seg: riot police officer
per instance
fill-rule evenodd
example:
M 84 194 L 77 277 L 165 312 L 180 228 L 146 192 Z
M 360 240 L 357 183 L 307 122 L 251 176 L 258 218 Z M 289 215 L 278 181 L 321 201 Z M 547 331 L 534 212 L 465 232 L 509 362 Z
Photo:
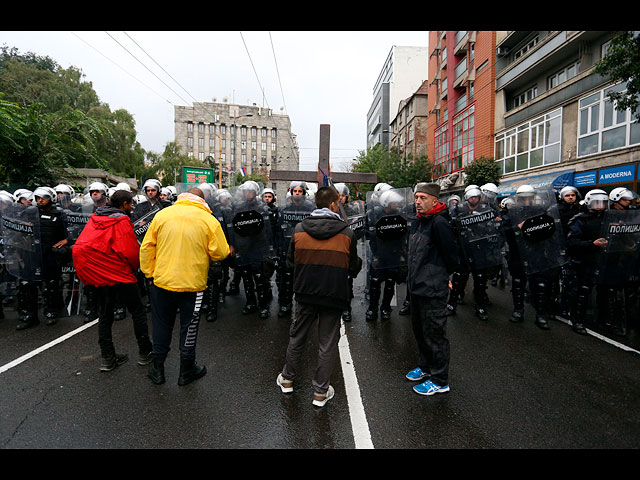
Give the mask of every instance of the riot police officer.
M 606 239 L 602 235 L 602 226 L 603 216 L 608 204 L 609 198 L 606 192 L 600 189 L 595 189 L 588 192 L 584 200 L 587 211 L 579 214 L 570 220 L 568 226 L 569 230 L 567 238 L 567 244 L 571 257 L 574 261 L 577 276 L 575 298 L 572 306 L 571 317 L 572 328 L 575 332 L 583 335 L 587 333 L 584 324 L 589 300 L 594 283 L 593 279 L 598 255 L 603 251 L 607 243 Z M 603 292 L 600 288 L 599 296 L 600 302 L 603 298 Z
M 69 243 L 66 237 L 64 211 L 54 203 L 57 196 L 54 190 L 48 187 L 38 187 L 34 192 L 34 197 L 36 201 L 40 217 L 40 227 L 44 289 L 43 293 L 45 324 L 50 325 L 55 324 L 62 306 L 60 285 L 62 274 L 61 266 L 64 262 L 62 257 L 70 251 L 62 249 Z
M 292 310 L 293 290 L 293 268 L 286 265 L 286 257 L 295 227 L 315 209 L 315 204 L 308 198 L 309 188 L 305 181 L 291 181 L 289 189 L 290 195 L 286 197 L 285 205 L 278 209 L 276 236 L 278 255 L 279 285 L 278 283 L 279 303 L 278 317 L 283 318 L 289 316 Z

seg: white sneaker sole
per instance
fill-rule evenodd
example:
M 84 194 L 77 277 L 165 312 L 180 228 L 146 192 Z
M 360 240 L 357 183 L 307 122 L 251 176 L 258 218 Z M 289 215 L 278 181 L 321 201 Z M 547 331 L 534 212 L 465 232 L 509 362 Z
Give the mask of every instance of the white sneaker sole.
M 278 376 L 276 382 L 279 387 L 280 387 L 282 392 L 285 393 L 289 393 L 293 392 L 293 387 L 287 387 L 283 386 L 280 380 L 280 378 L 282 377 Z
M 314 399 L 312 403 L 315 406 L 319 407 L 323 407 L 327 402 L 333 398 L 335 393 L 332 388 L 329 396 L 324 398 L 323 400 L 316 400 Z

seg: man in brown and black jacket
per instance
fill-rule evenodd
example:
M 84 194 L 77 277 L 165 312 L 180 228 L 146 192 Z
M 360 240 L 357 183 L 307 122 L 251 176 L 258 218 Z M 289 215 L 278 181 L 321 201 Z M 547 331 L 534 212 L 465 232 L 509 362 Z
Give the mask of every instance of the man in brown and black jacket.
M 334 396 L 334 390 L 330 383 L 330 377 L 337 360 L 341 313 L 348 308 L 350 301 L 348 275 L 357 276 L 362 266 L 362 261 L 358 256 L 355 236 L 352 230 L 339 214 L 339 195 L 334 187 L 321 187 L 315 195 L 316 209 L 305 219 L 296 226 L 288 251 L 287 262 L 294 270 L 293 288 L 296 301 L 296 312 L 290 328 L 290 336 L 284 368 L 276 380 L 283 393 L 293 392 L 293 384 L 300 365 L 306 338 L 314 321 L 318 318 L 318 339 L 319 343 L 318 364 L 313 381 L 314 395 L 313 405 L 321 407 Z

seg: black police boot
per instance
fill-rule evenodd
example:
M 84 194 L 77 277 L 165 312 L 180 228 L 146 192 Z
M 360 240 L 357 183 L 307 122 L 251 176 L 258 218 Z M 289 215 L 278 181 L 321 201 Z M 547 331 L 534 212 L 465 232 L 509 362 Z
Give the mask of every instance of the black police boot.
M 351 308 L 348 309 L 343 311 L 342 316 L 343 321 L 348 322 L 349 322 L 353 319 L 352 318 Z
M 34 297 L 37 296 L 37 286 L 32 283 L 21 281 L 18 287 L 17 301 L 17 305 L 19 317 L 19 321 L 16 327 L 16 330 L 22 330 L 36 326 L 40 323 L 38 316 L 38 307 Z
M 409 295 L 407 294 L 402 306 L 398 312 L 399 315 L 403 316 L 410 315 L 411 311 Z
M 46 282 L 43 293 L 45 322 L 48 326 L 57 323 L 58 311 L 59 306 L 57 301 L 59 293 L 59 286 L 57 280 L 50 280 Z
M 278 313 L 278 318 L 284 318 L 290 316 L 292 311 L 292 307 L 290 303 L 288 304 L 280 305 Z
M 164 366 L 165 358 L 154 357 L 152 361 L 152 365 L 149 370 L 147 374 L 148 378 L 150 378 L 154 384 L 159 385 L 165 383 L 166 379 L 165 378 Z
M 178 383 L 179 386 L 183 386 L 188 384 L 200 378 L 206 374 L 206 367 L 203 365 L 196 365 L 195 360 L 188 360 L 180 359 L 180 369 Z
M 573 309 L 571 312 L 571 318 L 572 330 L 577 333 L 583 335 L 587 335 L 588 333 L 583 323 L 583 319 L 586 317 L 586 313 L 588 301 L 591 291 L 589 287 L 581 286 L 578 290 Z
M 547 296 L 548 286 L 544 281 L 539 281 L 534 284 L 533 297 L 534 307 L 536 311 L 536 316 L 535 325 L 544 330 L 549 330 L 550 328 L 548 321 L 547 308 L 548 294 Z
M 512 277 L 512 289 L 511 289 L 513 304 L 513 312 L 509 320 L 515 323 L 521 323 L 524 319 L 524 290 L 523 279 L 519 277 Z
M 372 321 L 377 320 L 378 314 L 378 305 L 381 293 L 381 283 L 379 279 L 371 278 L 370 282 L 369 295 L 369 307 L 365 313 L 365 317 L 366 321 Z

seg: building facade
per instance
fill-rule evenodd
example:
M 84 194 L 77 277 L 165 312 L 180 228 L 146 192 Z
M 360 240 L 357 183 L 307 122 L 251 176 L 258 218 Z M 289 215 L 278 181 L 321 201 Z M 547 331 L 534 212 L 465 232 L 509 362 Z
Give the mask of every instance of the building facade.
M 392 46 L 373 88 L 373 100 L 367 116 L 367 150 L 380 143 L 389 149 L 391 136 L 390 131 L 390 122 L 396 115 L 396 109 L 400 102 L 413 94 L 427 78 L 427 47 L 401 46 Z
M 629 110 L 618 111 L 606 96 L 609 90 L 625 91 L 625 83 L 614 83 L 594 72 L 595 65 L 605 55 L 614 31 L 498 31 L 496 41 L 496 73 L 494 158 L 504 173 L 499 188 L 501 196 L 512 195 L 520 184 L 551 185 L 557 190 L 565 185 L 574 185 L 584 194 L 592 188 L 601 188 L 608 191 L 617 186 L 625 186 L 639 192 L 640 127 Z
M 254 105 L 250 106 L 210 102 L 195 102 L 190 106 L 175 106 L 174 112 L 175 132 L 175 141 L 188 155 L 198 160 L 209 164 L 216 168 L 221 164 L 223 173 L 223 184 L 241 183 L 242 174 L 258 173 L 268 180 L 271 171 L 276 169 L 289 170 L 299 169 L 299 151 L 295 135 L 291 131 L 291 123 L 287 115 L 273 113 L 272 110 Z M 273 183 L 268 181 L 266 186 L 273 188 L 284 197 L 288 185 Z
M 464 188 L 465 178 L 463 170 L 478 157 L 493 157 L 494 143 L 495 57 L 496 31 L 431 31 L 429 39 L 430 51 L 428 62 L 429 79 L 428 100 L 429 109 L 428 124 L 428 156 L 433 164 L 433 179 L 441 185 L 443 195 L 456 193 Z
M 415 159 L 423 155 L 427 155 L 427 145 L 428 141 L 427 128 L 428 104 L 427 100 L 428 88 L 428 82 L 425 80 L 418 90 L 408 98 L 400 101 L 397 114 L 391 122 L 390 128 L 391 134 L 390 148 L 405 156 L 411 156 Z

